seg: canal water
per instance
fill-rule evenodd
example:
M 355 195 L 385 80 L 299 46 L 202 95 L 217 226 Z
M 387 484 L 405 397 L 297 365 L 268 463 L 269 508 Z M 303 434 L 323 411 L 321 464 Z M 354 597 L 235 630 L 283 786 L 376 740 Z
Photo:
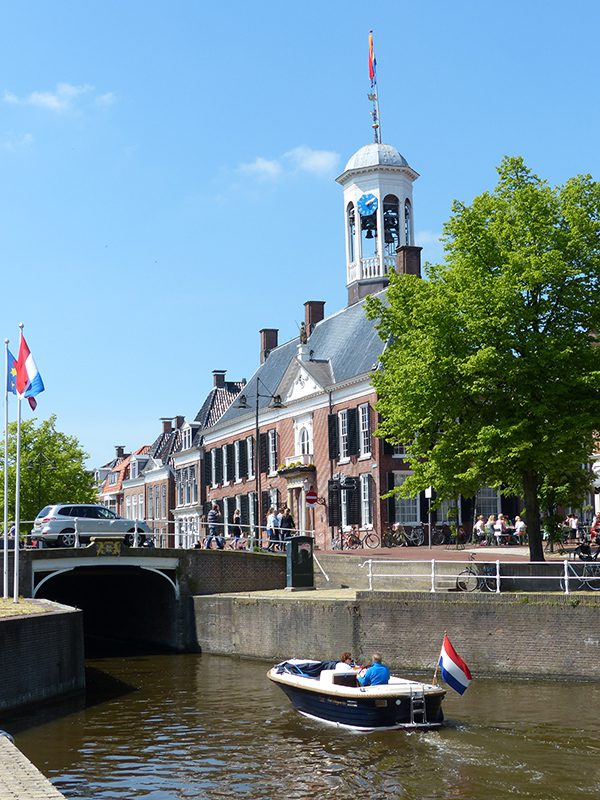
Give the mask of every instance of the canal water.
M 14 732 L 17 745 L 67 797 L 79 800 L 193 800 L 228 798 L 305 800 L 309 798 L 405 798 L 409 800 L 499 800 L 519 798 L 554 800 L 577 800 L 600 797 L 600 689 L 599 685 L 476 679 L 462 698 L 449 689 L 444 708 L 448 725 L 441 730 L 424 733 L 389 732 L 376 734 L 351 734 L 305 719 L 293 711 L 282 691 L 265 678 L 269 664 L 214 655 L 135 654 L 89 659 L 87 700 L 45 708 L 37 714 L 2 720 L 2 726 Z

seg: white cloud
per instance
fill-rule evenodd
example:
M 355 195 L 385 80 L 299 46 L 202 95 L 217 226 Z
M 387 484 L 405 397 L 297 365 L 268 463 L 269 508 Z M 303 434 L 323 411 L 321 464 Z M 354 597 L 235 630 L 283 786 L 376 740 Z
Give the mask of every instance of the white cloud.
M 107 107 L 113 105 L 116 101 L 116 96 L 113 92 L 108 92 L 97 96 L 95 101 L 97 105 L 103 107 Z
M 332 151 L 320 150 L 314 150 L 306 146 L 299 146 L 286 152 L 283 157 L 289 161 L 297 171 L 306 172 L 317 175 L 329 175 L 337 168 L 339 161 L 339 154 Z
M 269 159 L 259 156 L 252 162 L 240 164 L 238 170 L 243 173 L 253 175 L 272 180 L 287 175 L 292 175 L 300 173 L 306 173 L 317 176 L 328 176 L 338 167 L 340 155 L 332 151 L 316 150 L 304 145 L 300 145 L 287 151 L 282 155 L 273 159 Z
M 282 171 L 282 166 L 277 160 L 269 160 L 262 157 L 257 157 L 253 162 L 240 164 L 239 168 L 240 172 L 248 174 L 255 175 L 259 177 L 273 179 L 278 177 Z
M 423 261 L 429 261 L 434 263 L 438 263 L 443 260 L 443 245 L 441 241 L 442 233 L 428 230 L 422 230 L 415 233 L 415 245 L 423 247 Z
M 22 105 L 45 109 L 56 113 L 60 113 L 71 109 L 79 98 L 86 96 L 95 96 L 95 87 L 87 84 L 77 85 L 62 82 L 57 84 L 53 91 L 34 91 L 20 98 L 12 92 L 5 91 L 3 97 L 4 103 L 15 105 Z M 95 102 L 99 105 L 111 105 L 114 101 L 114 95 L 109 92 L 95 97 Z
M 32 134 L 28 133 L 15 135 L 8 133 L 1 137 L 0 138 L 0 149 L 4 151 L 14 152 L 14 151 L 26 148 L 33 144 L 34 138 Z

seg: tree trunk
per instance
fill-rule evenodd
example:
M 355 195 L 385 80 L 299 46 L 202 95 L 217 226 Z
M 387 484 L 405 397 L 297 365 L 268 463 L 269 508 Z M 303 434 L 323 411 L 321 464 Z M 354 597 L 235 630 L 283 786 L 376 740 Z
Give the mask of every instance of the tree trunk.
M 540 561 L 544 561 L 542 535 L 540 521 L 540 512 L 538 494 L 538 474 L 532 471 L 527 471 L 523 477 L 524 499 L 530 556 L 530 561 L 535 562 Z

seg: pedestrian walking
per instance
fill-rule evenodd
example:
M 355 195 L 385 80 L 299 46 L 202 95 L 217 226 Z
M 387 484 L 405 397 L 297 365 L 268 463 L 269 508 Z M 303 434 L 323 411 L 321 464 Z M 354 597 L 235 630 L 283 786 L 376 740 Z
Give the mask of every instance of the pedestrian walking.
M 221 521 L 221 516 L 219 507 L 217 504 L 213 504 L 211 509 L 208 513 L 207 517 L 208 535 L 206 542 L 206 549 L 211 549 L 212 541 L 215 538 L 218 549 L 224 549 L 224 544 L 219 525 Z

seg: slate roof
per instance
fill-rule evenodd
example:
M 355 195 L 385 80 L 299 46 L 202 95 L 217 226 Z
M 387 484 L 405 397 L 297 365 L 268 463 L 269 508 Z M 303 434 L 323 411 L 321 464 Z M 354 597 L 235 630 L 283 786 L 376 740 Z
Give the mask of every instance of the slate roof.
M 169 458 L 176 450 L 180 449 L 181 439 L 181 432 L 178 428 L 170 431 L 161 433 L 150 447 L 149 452 L 150 457 L 154 459 L 160 459 L 163 463 L 167 462 Z
M 375 322 L 366 318 L 363 301 L 345 308 L 318 323 L 309 338 L 307 346 L 312 353 L 311 357 L 316 363 L 310 372 L 319 372 L 323 377 L 330 373 L 333 377 L 333 385 L 365 376 L 377 368 L 384 344 L 375 330 Z M 271 350 L 265 361 L 258 369 L 243 389 L 249 406 L 254 407 L 258 380 L 260 388 L 259 394 L 264 395 L 275 392 L 290 362 L 297 354 L 299 336 Z M 240 409 L 233 402 L 213 427 L 218 429 L 249 414 L 249 409 Z M 259 396 L 259 408 L 266 408 L 271 402 L 271 398 Z M 328 369 L 321 363 L 328 362 Z
M 194 421 L 197 426 L 193 438 L 193 444 L 196 444 L 204 429 L 212 426 L 218 421 L 231 405 L 240 392 L 245 388 L 245 381 L 225 381 L 224 387 L 213 387 L 208 394 Z
M 122 458 L 115 459 L 116 463 L 112 470 L 107 475 L 99 491 L 100 494 L 112 494 L 119 493 L 122 489 L 123 481 L 129 477 L 129 469 L 132 455 L 142 455 L 148 453 L 150 446 L 145 445 L 136 450 L 132 453 Z M 116 482 L 109 484 L 110 474 L 117 473 Z

